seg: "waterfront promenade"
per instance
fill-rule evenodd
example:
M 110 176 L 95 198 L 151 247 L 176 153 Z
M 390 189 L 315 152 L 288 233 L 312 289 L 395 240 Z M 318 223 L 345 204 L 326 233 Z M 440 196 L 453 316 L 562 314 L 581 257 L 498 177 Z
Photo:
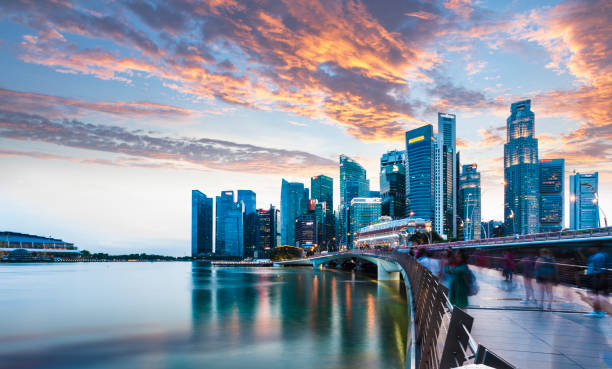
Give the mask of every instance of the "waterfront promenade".
M 574 288 L 559 285 L 555 287 L 552 302 L 552 311 L 538 311 L 535 304 L 520 304 L 524 294 L 521 277 L 517 276 L 513 283 L 504 282 L 500 271 L 470 267 L 479 280 L 480 293 L 470 298 L 470 307 L 466 311 L 475 318 L 471 333 L 479 341 L 488 343 L 488 347 L 519 368 L 534 369 L 567 369 L 572 368 L 595 369 L 612 367 L 612 318 L 608 316 L 604 318 L 585 317 L 584 313 L 591 310 L 588 306 L 578 299 Z

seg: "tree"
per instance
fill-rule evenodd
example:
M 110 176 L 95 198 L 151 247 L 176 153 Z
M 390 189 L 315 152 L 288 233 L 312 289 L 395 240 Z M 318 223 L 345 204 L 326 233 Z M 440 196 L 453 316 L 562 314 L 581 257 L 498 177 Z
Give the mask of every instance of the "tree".
M 413 245 L 419 245 L 428 244 L 429 242 L 429 237 L 427 233 L 423 232 L 415 232 L 409 239 L 409 241 L 411 241 Z M 432 243 L 437 243 L 444 242 L 444 241 L 441 236 L 434 231 L 431 232 L 431 237 Z
M 92 255 L 91 254 L 88 250 L 82 250 L 80 253 L 81 257 L 84 258 L 88 258 Z

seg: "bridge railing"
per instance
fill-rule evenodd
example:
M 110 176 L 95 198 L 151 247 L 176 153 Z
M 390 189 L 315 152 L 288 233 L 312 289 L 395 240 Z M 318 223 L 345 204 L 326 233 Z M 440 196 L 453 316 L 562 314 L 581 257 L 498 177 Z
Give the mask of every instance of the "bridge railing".
M 532 234 L 489 238 L 477 240 L 459 241 L 433 244 L 429 245 L 421 245 L 430 247 L 443 248 L 450 247 L 455 248 L 460 247 L 494 245 L 541 241 L 560 240 L 566 240 L 586 238 L 590 238 L 607 237 L 612 236 L 612 227 L 605 227 L 603 228 L 595 228 L 575 230 L 567 230 L 555 232 L 547 232 Z
M 413 303 L 417 351 L 417 361 L 419 369 L 447 369 L 471 363 L 476 364 L 483 364 L 502 369 L 511 369 L 516 368 L 474 339 L 470 334 L 474 318 L 461 309 L 453 307 L 448 298 L 448 289 L 441 284 L 433 274 L 413 257 L 404 253 L 372 250 L 364 251 L 353 250 L 352 252 L 371 254 L 388 258 L 400 264 L 406 273 L 411 287 Z

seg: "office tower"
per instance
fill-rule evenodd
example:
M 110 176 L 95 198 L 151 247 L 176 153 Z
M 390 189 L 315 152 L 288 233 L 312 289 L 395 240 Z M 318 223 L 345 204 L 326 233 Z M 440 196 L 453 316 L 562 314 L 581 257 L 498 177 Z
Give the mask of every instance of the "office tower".
M 458 214 L 460 221 L 459 237 L 464 240 L 476 240 L 481 238 L 481 187 L 480 174 L 477 170 L 477 164 L 471 164 L 463 165 L 458 192 Z
M 309 213 L 298 216 L 295 222 L 295 236 L 296 246 L 301 247 L 311 247 L 315 246 L 316 239 L 315 213 Z
M 258 230 L 257 234 L 258 238 L 256 253 L 256 258 L 268 258 L 271 250 L 278 245 L 276 236 L 278 227 L 277 218 L 278 209 L 271 205 L 269 209 L 257 209 L 258 222 L 257 220 Z
M 598 172 L 590 174 L 573 173 L 570 177 L 570 228 L 575 230 L 593 228 L 600 226 L 599 214 L 598 177 Z
M 243 227 L 244 215 L 244 207 L 242 202 L 234 202 L 227 211 L 223 221 L 225 254 L 230 256 L 243 257 L 245 256 L 244 249 L 244 231 Z
M 242 202 L 244 207 L 243 231 L 244 257 L 254 257 L 257 246 L 258 239 L 257 235 L 258 229 L 257 221 L 258 219 L 256 211 L 256 193 L 250 190 L 237 190 L 237 202 Z
M 208 197 L 198 190 L 192 190 L 192 213 L 191 256 L 194 257 L 201 255 L 210 255 L 213 251 L 213 237 L 212 233 L 213 225 L 212 219 L 213 215 L 213 199 Z
M 458 167 L 456 147 L 456 118 L 455 114 L 438 113 L 438 134 L 442 139 L 442 173 L 443 203 L 442 207 L 444 227 L 442 231 L 450 237 L 456 237 L 457 185 L 458 185 L 457 176 Z
M 340 155 L 339 161 L 340 175 L 340 202 L 339 211 L 340 223 L 339 227 L 340 237 L 340 242 L 347 245 L 351 243 L 350 228 L 350 205 L 353 198 L 360 197 L 369 197 L 369 182 L 366 177 L 366 170 L 359 164 L 352 159 L 344 155 Z
M 380 161 L 380 195 L 382 203 L 382 215 L 391 217 L 395 219 L 403 218 L 405 215 L 405 208 L 406 198 L 405 194 L 406 188 L 406 176 L 405 161 L 406 151 L 393 150 L 383 154 Z
M 319 244 L 327 249 L 334 249 L 335 227 L 335 218 L 333 208 L 333 178 L 324 175 L 320 175 L 311 177 L 311 198 L 317 200 L 318 206 L 323 210 L 322 219 L 317 220 L 319 223 Z
M 437 200 L 441 199 L 438 192 L 438 198 L 435 196 L 440 189 L 440 182 L 436 180 L 436 170 L 440 171 L 441 159 L 439 156 L 439 142 L 433 134 L 433 127 L 429 124 L 410 131 L 406 132 L 406 153 L 408 165 L 406 169 L 407 174 L 406 193 L 407 202 L 406 213 L 408 216 L 433 221 L 436 232 L 440 230 L 439 214 L 436 218 L 438 208 L 436 205 Z
M 480 227 L 482 228 L 481 237 L 482 239 L 489 238 L 502 237 L 504 233 L 503 230 L 503 222 L 501 221 L 491 220 L 487 222 L 481 222 L 482 226 Z
M 381 215 L 381 207 L 382 203 L 380 198 L 370 198 L 356 197 L 351 200 L 350 213 L 350 230 L 351 234 L 358 232 L 362 228 L 377 223 Z M 350 243 L 349 248 L 354 247 Z
M 286 245 L 295 246 L 295 221 L 297 217 L 303 214 L 307 211 L 307 204 L 305 200 L 305 191 L 303 183 L 289 182 L 283 179 L 282 181 L 281 196 L 281 241 L 282 245 Z
M 531 110 L 531 100 L 526 100 L 511 104 L 511 114 L 507 120 L 507 141 L 504 145 L 504 170 L 505 184 L 504 215 L 506 234 L 530 234 L 539 232 L 539 176 L 538 153 L 538 141 L 535 137 L 535 119 L 534 114 Z
M 220 196 L 216 196 L 215 213 L 215 253 L 220 255 L 227 254 L 225 244 L 225 218 L 228 212 L 234 203 L 234 191 L 223 191 Z
M 539 212 L 540 232 L 553 232 L 562 230 L 564 226 L 564 182 L 565 164 L 564 159 L 542 159 L 539 163 L 539 173 L 540 199 Z
M 433 146 L 434 154 L 432 159 L 433 161 L 434 175 L 432 179 L 434 183 L 434 190 L 433 203 L 434 209 L 433 228 L 441 237 L 445 239 L 447 238 L 444 227 L 444 212 L 443 201 L 444 197 L 443 180 L 443 142 L 441 134 L 434 137 L 434 142 Z

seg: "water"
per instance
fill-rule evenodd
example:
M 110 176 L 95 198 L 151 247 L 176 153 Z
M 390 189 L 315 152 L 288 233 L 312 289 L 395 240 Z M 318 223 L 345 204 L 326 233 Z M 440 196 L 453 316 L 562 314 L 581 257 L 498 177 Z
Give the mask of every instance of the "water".
M 378 283 L 363 275 L 332 270 L 314 271 L 309 268 L 246 268 L 214 267 L 201 263 L 106 263 L 0 264 L 0 368 L 267 368 L 404 368 L 406 351 L 407 309 L 405 298 L 400 295 L 399 282 Z

